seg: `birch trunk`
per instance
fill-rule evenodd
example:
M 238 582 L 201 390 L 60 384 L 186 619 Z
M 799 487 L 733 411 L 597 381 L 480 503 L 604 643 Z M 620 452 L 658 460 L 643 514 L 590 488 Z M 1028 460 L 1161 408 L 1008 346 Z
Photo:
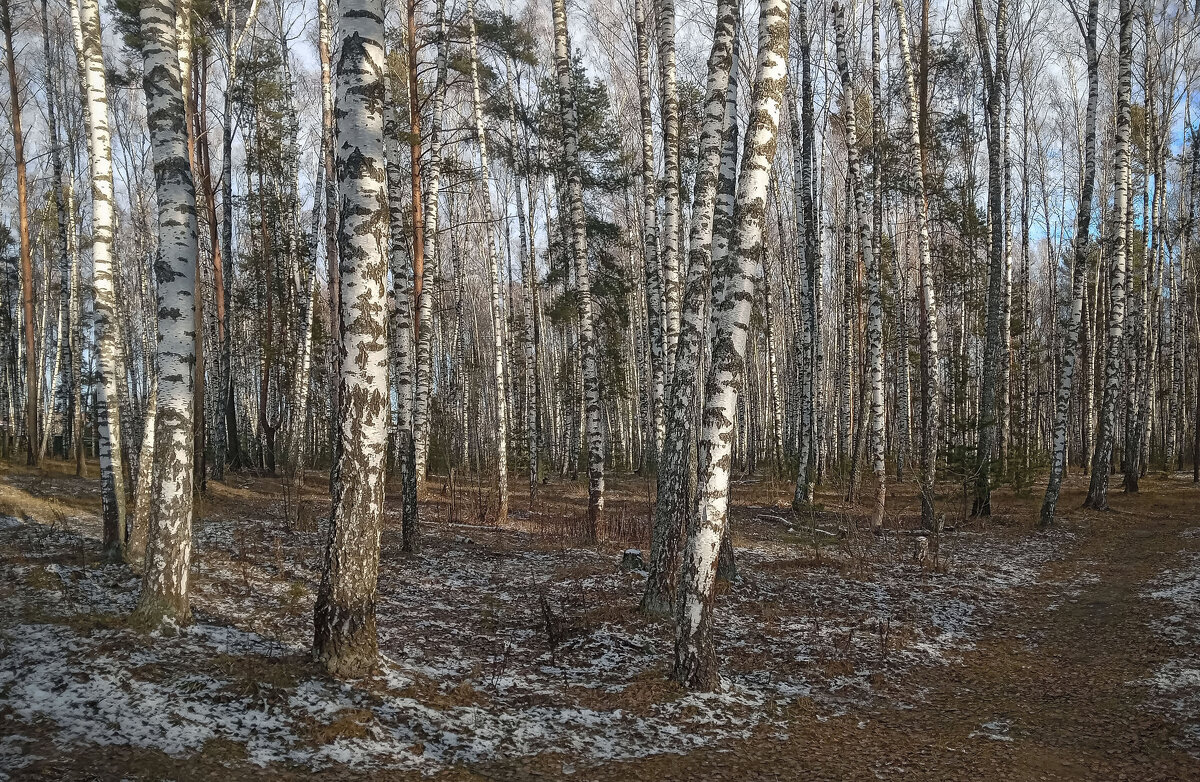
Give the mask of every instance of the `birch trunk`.
M 157 410 L 155 461 L 156 501 L 153 508 L 141 591 L 136 612 L 149 625 L 163 621 L 186 622 L 190 615 L 188 580 L 190 564 L 193 505 L 193 368 L 195 360 L 195 276 L 197 253 L 195 193 L 188 153 L 188 135 L 178 45 L 174 0 L 143 0 L 140 13 L 145 69 L 143 84 L 146 95 L 147 119 L 154 162 L 159 225 L 159 248 L 155 266 L 158 291 Z
M 665 312 L 665 376 L 672 376 L 675 352 L 680 330 L 681 311 L 680 233 L 682 224 L 681 201 L 681 176 L 679 150 L 680 121 L 676 66 L 675 23 L 675 0 L 655 0 L 657 5 L 658 49 L 663 137 L 664 181 L 664 208 L 662 234 L 663 305 Z
M 387 273 L 386 192 L 383 125 L 385 57 L 382 0 L 339 0 L 337 29 L 341 38 L 336 69 L 335 143 L 340 201 L 340 337 L 338 410 L 340 443 L 333 478 L 333 504 L 321 582 L 315 608 L 313 657 L 327 672 L 338 677 L 358 677 L 371 671 L 377 656 L 375 609 L 383 508 L 388 415 L 386 277 Z
M 415 475 L 418 482 L 424 479 L 427 468 L 430 423 L 429 406 L 432 383 L 433 280 L 438 258 L 438 239 L 439 195 L 441 183 L 441 138 L 447 74 L 448 44 L 445 20 L 444 0 L 439 0 L 437 7 L 438 42 L 437 72 L 429 137 L 429 156 L 427 169 L 423 170 L 420 160 L 421 151 L 416 39 L 415 0 L 409 0 L 409 100 L 411 145 L 410 149 L 414 226 L 421 225 L 423 230 L 414 231 L 413 253 L 414 287 L 417 312 L 414 334 L 417 355 L 414 405 Z M 417 530 L 415 526 L 405 533 L 405 551 L 416 550 Z M 425 178 L 422 204 L 422 174 Z
M 499 262 L 495 241 L 495 222 L 491 200 L 491 180 L 479 74 L 479 57 L 475 18 L 475 1 L 468 0 L 468 22 L 470 69 L 472 84 L 474 128 L 479 151 L 482 194 L 483 229 L 488 252 L 490 291 L 490 306 L 493 340 L 493 357 L 495 376 L 497 484 L 498 499 L 497 524 L 503 524 L 507 521 L 508 498 L 507 463 L 507 435 L 506 394 L 504 351 L 505 347 L 505 324 Z
M 1130 170 L 1131 83 L 1133 6 L 1132 0 L 1120 0 L 1117 99 L 1114 168 L 1115 192 L 1114 198 L 1115 236 L 1109 271 L 1109 301 L 1107 327 L 1107 343 L 1103 392 L 1089 490 L 1084 505 L 1101 511 L 1108 508 L 1107 494 L 1116 426 L 1116 409 L 1123 373 L 1123 353 L 1121 349 L 1124 329 L 1126 266 L 1130 223 L 1128 210 Z
M 764 0 L 760 3 L 758 63 L 737 191 L 734 251 L 714 274 L 714 284 L 725 291 L 713 310 L 716 321 L 711 368 L 707 374 L 698 459 L 697 508 L 689 526 L 680 582 L 672 678 L 692 689 L 719 690 L 721 681 L 713 640 L 713 600 L 720 543 L 727 523 L 732 443 L 739 388 L 744 376 L 746 346 L 756 283 L 762 273 L 767 201 L 771 172 L 777 146 L 778 122 L 786 90 L 790 0 Z
M 589 498 L 588 527 L 590 538 L 597 536 L 603 513 L 605 450 L 603 435 L 597 349 L 593 319 L 588 249 L 579 148 L 578 123 L 570 58 L 565 0 L 551 0 L 555 35 L 555 59 L 563 133 L 563 152 L 569 208 L 569 223 L 580 313 L 579 339 L 582 362 L 582 378 L 588 453 Z
M 798 171 L 794 178 L 798 189 L 797 220 L 802 220 L 803 245 L 796 250 L 802 261 L 800 278 L 801 334 L 801 381 L 799 471 L 793 502 L 794 510 L 813 503 L 817 476 L 817 456 L 819 448 L 816 427 L 820 341 L 817 300 L 822 262 L 820 256 L 818 215 L 813 196 L 814 133 L 811 39 L 808 30 L 808 2 L 804 0 L 800 4 L 797 18 L 801 60 L 800 122 L 797 128 L 795 112 L 792 113 L 793 139 L 793 155 L 799 154 Z
M 988 196 L 990 219 L 989 257 L 984 354 L 980 382 L 975 484 L 972 515 L 990 516 L 991 470 L 992 453 L 996 445 L 998 422 L 997 385 L 1003 373 L 1000 365 L 1002 360 L 1005 283 L 1005 261 L 1003 161 L 1001 138 L 1002 111 L 1001 74 L 1007 67 L 1007 0 L 999 0 L 996 22 L 996 51 L 994 68 L 991 61 L 990 48 L 983 18 L 982 0 L 974 0 L 975 25 L 984 72 L 987 124 L 988 162 Z
M 653 143 L 653 118 L 651 109 L 649 45 L 644 0 L 635 0 L 635 31 L 638 62 L 638 84 L 641 122 L 641 173 L 643 185 L 643 259 L 646 288 L 647 329 L 649 345 L 651 382 L 650 389 L 651 445 L 652 463 L 657 463 L 665 432 L 664 407 L 666 360 L 667 349 L 661 260 L 658 251 L 657 181 Z
M 119 405 L 124 378 L 120 372 L 119 335 L 116 326 L 116 299 L 114 283 L 118 269 L 113 249 L 115 225 L 111 143 L 108 122 L 108 103 L 98 0 L 70 0 L 76 43 L 83 69 L 92 193 L 92 245 L 94 320 L 93 325 L 99 378 L 96 393 L 96 406 L 104 529 L 104 548 L 108 557 L 118 559 L 125 556 L 126 528 L 124 475 L 121 447 Z
M 903 68 L 907 115 L 908 153 L 912 170 L 917 180 L 916 216 L 919 265 L 922 399 L 921 410 L 920 492 L 922 528 L 940 532 L 941 525 L 935 510 L 938 427 L 940 411 L 940 388 L 938 380 L 939 351 L 936 292 L 934 281 L 930 243 L 928 204 L 920 137 L 920 108 L 908 38 L 908 24 L 903 0 L 893 0 L 898 22 L 898 44 Z
M 641 604 L 642 611 L 667 616 L 673 603 L 681 537 L 693 504 L 694 480 L 692 464 L 695 436 L 693 423 L 703 342 L 707 334 L 706 303 L 711 294 L 711 265 L 715 243 L 728 244 L 728 233 L 717 234 L 714 227 L 723 142 L 727 128 L 736 122 L 736 82 L 731 86 L 737 13 L 735 0 L 720 0 L 717 7 L 713 43 L 708 62 L 708 79 L 699 149 L 699 163 L 693 199 L 688 271 L 682 306 L 681 328 L 676 351 L 669 397 L 665 406 L 666 430 L 657 477 L 657 493 L 648 578 Z
M 855 202 L 854 212 L 858 223 L 859 243 L 865 267 L 867 300 L 866 363 L 870 411 L 869 436 L 873 472 L 876 480 L 876 490 L 872 521 L 875 530 L 882 529 L 886 498 L 886 473 L 884 455 L 884 415 L 882 330 L 881 270 L 875 246 L 870 214 L 870 202 L 860 164 L 855 113 L 847 52 L 844 9 L 838 4 L 834 14 L 836 56 L 842 90 L 842 114 L 845 127 L 848 175 Z

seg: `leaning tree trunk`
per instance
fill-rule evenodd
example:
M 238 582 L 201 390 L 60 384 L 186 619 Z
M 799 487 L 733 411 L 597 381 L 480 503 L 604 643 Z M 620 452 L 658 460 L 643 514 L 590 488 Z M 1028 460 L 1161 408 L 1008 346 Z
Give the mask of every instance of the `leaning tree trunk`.
M 711 365 L 706 380 L 698 459 L 697 508 L 689 526 L 680 582 L 672 678 L 688 687 L 703 690 L 718 690 L 721 683 L 713 636 L 713 610 L 718 554 L 728 515 L 730 472 L 739 383 L 744 374 L 746 346 L 756 283 L 762 273 L 767 201 L 772 166 L 777 148 L 779 118 L 786 91 L 790 0 L 764 0 L 760 3 L 758 64 L 738 186 L 734 251 L 714 274 L 713 284 L 722 288 L 725 294 L 714 303 L 716 324 Z
M 117 271 L 113 250 L 115 223 L 111 145 L 108 123 L 108 103 L 98 0 L 81 0 L 75 11 L 75 0 L 71 0 L 73 21 L 76 25 L 76 42 L 84 69 L 84 86 L 92 185 L 92 251 L 94 299 L 94 328 L 99 380 L 96 390 L 102 501 L 104 521 L 104 547 L 108 557 L 121 558 L 125 556 L 126 532 L 125 493 L 121 446 L 119 406 L 124 380 L 120 368 L 120 335 L 117 327 L 115 282 Z
M 580 314 L 579 342 L 581 355 L 588 454 L 589 495 L 588 528 L 590 538 L 597 536 L 603 513 L 605 460 L 598 364 L 598 353 L 594 328 L 587 238 L 579 148 L 579 130 L 570 57 L 565 0 L 552 0 L 555 37 L 555 61 L 563 131 L 563 154 L 569 206 L 568 211 Z
M 342 39 L 336 69 L 336 148 L 340 204 L 341 288 L 338 409 L 340 442 L 334 467 L 333 503 L 323 571 L 314 614 L 314 658 L 328 673 L 340 677 L 358 677 L 370 672 L 377 655 L 375 608 L 382 523 L 389 410 L 386 292 L 387 261 L 387 205 L 383 132 L 385 55 L 382 0 L 339 0 L 337 29 Z
M 190 565 L 193 504 L 193 367 L 195 360 L 194 307 L 197 236 L 194 184 L 188 154 L 188 141 L 175 20 L 175 0 L 142 0 L 140 16 L 145 68 L 143 82 L 146 95 L 147 121 L 154 161 L 159 227 L 159 248 L 156 264 L 159 339 L 157 352 L 156 493 L 137 613 L 148 625 L 167 620 L 183 623 L 189 618 L 188 574 Z
M 657 493 L 648 578 L 641 604 L 642 611 L 666 616 L 672 608 L 679 553 L 679 544 L 692 504 L 693 477 L 691 456 L 694 450 L 693 422 L 703 341 L 707 334 L 706 304 L 711 290 L 711 263 L 713 255 L 715 207 L 726 124 L 736 122 L 736 113 L 726 105 L 730 89 L 738 5 L 732 0 L 720 0 L 717 7 L 714 40 L 708 63 L 708 82 L 699 147 L 699 162 L 693 198 L 689 261 L 682 307 L 682 319 L 666 410 L 666 433 L 657 475 Z
M 860 165 L 854 104 L 847 53 L 844 9 L 837 4 L 834 16 L 836 54 L 842 89 L 842 114 L 845 127 L 848 177 L 852 188 L 859 233 L 859 244 L 865 267 L 867 296 L 866 361 L 870 410 L 870 441 L 873 471 L 876 479 L 876 492 L 872 521 L 874 529 L 882 529 L 886 498 L 886 473 L 884 455 L 884 414 L 882 331 L 881 269 L 875 249 L 868 195 Z
M 919 126 L 920 111 L 913 66 L 909 46 L 904 0 L 893 0 L 898 22 L 898 42 L 905 80 L 909 163 L 917 184 L 916 213 L 919 267 L 921 350 L 920 354 L 922 391 L 921 416 L 920 486 L 922 527 L 929 530 L 941 530 L 935 511 L 935 492 L 940 392 L 938 381 L 939 349 L 937 323 L 937 309 L 930 244 L 928 202 L 922 159 Z
M 1120 21 L 1114 167 L 1115 190 L 1114 209 L 1116 227 L 1109 271 L 1109 297 L 1106 358 L 1103 394 L 1089 489 L 1084 505 L 1101 511 L 1108 508 L 1107 494 L 1116 424 L 1116 410 L 1123 372 L 1123 341 L 1127 252 L 1130 226 L 1128 210 L 1130 170 L 1131 85 L 1133 0 L 1120 0 Z
M 505 326 L 499 261 L 495 241 L 495 223 L 491 200 L 491 181 L 479 75 L 479 59 L 474 0 L 468 0 L 468 22 L 470 67 L 472 83 L 474 127 L 479 150 L 482 194 L 483 229 L 488 250 L 494 370 L 495 374 L 497 486 L 498 497 L 497 524 L 506 522 L 508 509 L 506 392 L 504 366 Z

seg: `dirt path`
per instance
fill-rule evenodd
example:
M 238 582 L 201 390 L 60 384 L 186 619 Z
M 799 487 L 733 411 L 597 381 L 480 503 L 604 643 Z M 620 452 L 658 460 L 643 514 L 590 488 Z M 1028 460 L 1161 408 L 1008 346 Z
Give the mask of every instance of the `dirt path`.
M 1197 548 L 1195 541 L 1178 535 L 1196 519 L 1167 514 L 1146 520 L 1127 514 L 1107 513 L 1073 522 L 1081 539 L 1077 549 L 1047 569 L 1040 584 L 1021 593 L 1016 611 L 997 622 L 960 665 L 927 669 L 918 681 L 905 681 L 902 686 L 921 693 L 919 705 L 907 710 L 888 709 L 821 720 L 804 701 L 794 708 L 786 738 L 774 735 L 705 748 L 685 756 L 662 756 L 578 771 L 578 777 L 593 780 L 839 780 L 862 779 L 1014 780 L 1019 779 L 1173 780 L 1200 779 L 1200 762 L 1176 746 L 1178 728 L 1145 704 L 1150 689 L 1138 683 L 1170 656 L 1170 646 L 1148 628 L 1147 621 L 1163 610 L 1142 594 L 1147 581 L 1176 562 L 1181 548 Z M 563 777 L 563 765 L 544 761 L 478 768 L 476 779 L 517 780 Z

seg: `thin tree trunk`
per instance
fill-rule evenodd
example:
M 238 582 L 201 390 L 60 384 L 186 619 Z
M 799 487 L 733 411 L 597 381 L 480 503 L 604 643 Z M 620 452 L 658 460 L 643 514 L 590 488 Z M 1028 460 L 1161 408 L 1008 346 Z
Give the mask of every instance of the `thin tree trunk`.
M 92 248 L 94 317 L 93 321 L 99 378 L 95 390 L 104 528 L 104 548 L 107 556 L 116 560 L 125 557 L 126 536 L 124 472 L 122 462 L 119 407 L 124 380 L 116 317 L 116 297 L 114 283 L 118 273 L 117 260 L 113 252 L 115 224 L 111 146 L 108 122 L 108 103 L 98 0 L 70 0 L 76 41 L 84 71 L 84 90 L 86 98 L 92 189 Z
M 569 209 L 568 213 L 580 314 L 579 333 L 588 453 L 589 497 L 588 524 L 589 536 L 594 539 L 598 533 L 603 514 L 605 453 L 601 420 L 601 405 L 596 338 L 594 329 L 587 235 L 579 151 L 579 132 L 568 36 L 565 0 L 552 0 L 555 37 L 555 60 L 564 139 L 563 154 Z
M 1112 256 L 1109 272 L 1109 302 L 1107 327 L 1108 335 L 1103 394 L 1090 484 L 1085 506 L 1099 510 L 1108 509 L 1107 493 L 1116 425 L 1116 407 L 1122 379 L 1123 361 L 1122 346 L 1126 292 L 1125 283 L 1129 230 L 1128 203 L 1129 199 L 1132 38 L 1133 9 L 1131 0 L 1120 0 L 1120 20 L 1114 172 L 1115 185 L 1114 212 L 1116 226 Z
M 941 525 L 935 510 L 938 427 L 940 408 L 940 386 L 938 381 L 939 347 L 937 320 L 937 302 L 931 255 L 928 208 L 920 130 L 921 113 L 909 49 L 907 20 L 903 0 L 893 0 L 898 22 L 898 42 L 904 74 L 907 114 L 908 150 L 911 166 L 917 179 L 916 219 L 919 262 L 921 360 L 921 471 L 920 488 L 922 528 L 939 532 Z
M 665 432 L 664 405 L 667 344 L 661 260 L 658 249 L 657 179 L 653 143 L 653 118 L 651 110 L 650 63 L 646 16 L 644 6 L 645 0 L 635 0 L 635 32 L 638 63 L 638 83 L 641 125 L 641 174 L 643 186 L 643 258 L 646 294 L 647 327 L 650 363 L 650 431 L 653 437 L 650 447 L 652 464 L 657 464 Z
M 493 354 L 495 377 L 497 483 L 498 501 L 497 524 L 506 523 L 508 506 L 507 447 L 508 428 L 506 410 L 506 394 L 504 351 L 505 347 L 505 325 L 499 263 L 495 242 L 495 222 L 491 200 L 491 179 L 479 76 L 479 59 L 474 0 L 468 0 L 468 21 L 470 68 L 472 83 L 474 127 L 479 151 L 482 193 L 480 204 L 483 212 L 483 229 L 489 257 L 490 305 L 493 339 Z
M 988 162 L 988 198 L 990 218 L 989 258 L 984 352 L 980 383 L 975 483 L 972 515 L 990 516 L 991 472 L 992 453 L 995 448 L 998 426 L 997 386 L 1003 374 L 1000 365 L 1002 360 L 1005 283 L 1005 236 L 1002 134 L 1003 95 L 1001 90 L 1002 74 L 1007 68 L 1007 0 L 999 0 L 996 21 L 996 50 L 994 68 L 983 17 L 982 0 L 973 0 L 976 30 L 984 72 L 987 124 Z
M 0 5 L 0 27 L 4 33 L 6 61 L 10 91 L 10 113 L 17 186 L 17 212 L 20 248 L 22 304 L 24 326 L 25 368 L 26 377 L 25 418 L 27 445 L 27 465 L 36 465 L 38 461 L 38 415 L 38 385 L 39 371 L 37 359 L 38 336 L 35 329 L 32 257 L 28 211 L 26 165 L 21 117 L 21 106 L 13 40 L 13 24 L 11 16 L 11 0 L 1 0 Z
M 866 364 L 870 410 L 869 438 L 876 491 L 872 522 L 874 530 L 882 529 L 886 497 L 886 472 L 884 456 L 884 416 L 882 330 L 881 271 L 875 248 L 867 191 L 860 165 L 854 105 L 847 52 L 844 11 L 839 4 L 834 15 L 835 39 L 842 90 L 842 114 L 845 127 L 848 175 L 853 193 L 859 236 L 859 244 L 865 267 L 867 296 Z

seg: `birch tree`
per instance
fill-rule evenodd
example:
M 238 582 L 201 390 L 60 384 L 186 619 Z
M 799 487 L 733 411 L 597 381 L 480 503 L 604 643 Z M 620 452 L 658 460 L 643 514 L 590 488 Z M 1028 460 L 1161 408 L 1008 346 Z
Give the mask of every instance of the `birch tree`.
M 146 96 L 147 120 L 154 163 L 159 229 L 155 269 L 158 309 L 156 460 L 156 492 L 137 614 L 149 625 L 166 620 L 182 623 L 189 619 L 189 578 L 193 505 L 193 366 L 195 361 L 194 312 L 197 241 L 195 192 L 188 152 L 188 135 L 178 45 L 174 0 L 143 0 L 140 9 L 142 51 L 145 62 L 143 85 Z
M 653 614 L 668 615 L 672 606 L 679 554 L 678 548 L 693 502 L 692 455 L 695 441 L 693 424 L 703 341 L 707 334 L 706 301 L 710 297 L 717 188 L 726 129 L 737 120 L 735 112 L 728 109 L 728 93 L 737 89 L 730 84 L 738 9 L 734 0 L 721 0 L 717 6 L 713 44 L 708 61 L 708 76 L 700 143 L 700 164 L 693 194 L 689 261 L 682 305 L 681 329 L 675 355 L 670 393 L 665 406 L 666 430 L 657 477 L 657 493 L 648 578 L 641 605 L 642 610 Z
M 660 75 L 664 171 L 664 211 L 661 238 L 662 252 L 663 304 L 665 312 L 665 372 L 671 375 L 680 328 L 680 305 L 681 283 L 680 277 L 681 183 L 679 140 L 680 123 L 676 63 L 675 27 L 676 23 L 674 0 L 655 0 L 658 10 L 658 60 Z
M 756 284 L 762 272 L 767 198 L 778 138 L 778 123 L 786 91 L 790 0 L 761 0 L 758 31 L 759 51 L 750 114 L 737 188 L 734 249 L 720 268 L 714 268 L 713 285 L 724 289 L 720 302 L 713 302 L 716 325 L 710 369 L 706 379 L 698 455 L 697 509 L 688 526 L 677 607 L 673 679 L 692 689 L 719 690 L 721 681 L 713 640 L 713 605 L 718 553 L 728 518 L 730 459 L 739 388 L 744 374 L 746 345 Z
M 593 318 L 586 219 L 583 200 L 582 174 L 580 165 L 578 120 L 571 64 L 565 0 L 551 0 L 555 39 L 555 66 L 563 139 L 563 161 L 569 218 L 567 222 L 576 276 L 575 280 L 579 304 L 579 336 L 582 370 L 585 427 L 588 452 L 589 500 L 588 507 L 588 525 L 590 537 L 595 537 L 603 514 L 605 455 L 597 350 Z
M 1091 216 L 1096 174 L 1096 131 L 1099 96 L 1099 51 L 1097 35 L 1099 0 L 1089 0 L 1085 21 L 1072 4 L 1071 10 L 1084 40 L 1088 74 L 1088 93 L 1084 135 L 1082 180 L 1077 208 L 1075 232 L 1072 242 L 1073 255 L 1070 308 L 1063 337 L 1063 352 L 1055 395 L 1054 419 L 1050 459 L 1050 472 L 1040 515 L 1040 524 L 1045 527 L 1053 523 L 1066 466 L 1069 414 L 1074 379 L 1080 351 L 1080 332 L 1083 313 L 1083 303 L 1087 282 Z
M 368 673 L 375 664 L 378 646 L 375 611 L 383 510 L 388 411 L 386 281 L 388 262 L 384 136 L 385 56 L 382 0 L 338 0 L 336 29 L 340 38 L 335 76 L 335 145 L 338 175 L 340 271 L 338 429 L 339 440 L 332 482 L 333 502 L 321 581 L 315 606 L 313 655 L 330 675 L 355 678 Z
M 125 556 L 126 526 L 124 472 L 122 465 L 121 432 L 119 410 L 124 374 L 116 325 L 116 296 L 113 283 L 117 269 L 113 246 L 115 228 L 111 140 L 108 122 L 108 100 L 98 0 L 69 0 L 84 94 L 92 200 L 92 248 L 94 319 L 93 326 L 97 355 L 98 383 L 96 387 L 102 508 L 104 523 L 104 549 L 111 559 Z
M 870 446 L 876 489 L 872 525 L 877 530 L 882 528 L 886 499 L 886 471 L 884 453 L 884 414 L 882 335 L 881 269 L 875 250 L 870 208 L 871 200 L 867 192 L 860 164 L 854 103 L 846 43 L 845 11 L 840 4 L 834 6 L 834 16 L 836 59 L 842 87 L 842 107 L 847 153 L 847 172 L 854 201 L 854 211 L 857 222 L 859 246 L 865 265 L 867 301 L 866 359 L 870 413 Z
M 646 294 L 647 326 L 651 376 L 649 389 L 652 442 L 650 448 L 656 462 L 664 437 L 664 407 L 666 360 L 666 329 L 662 283 L 662 266 L 658 250 L 658 229 L 657 180 L 653 140 L 653 118 L 651 107 L 650 58 L 644 0 L 635 0 L 634 18 L 638 69 L 638 84 L 641 127 L 641 171 L 643 198 L 643 258 Z
M 938 379 L 939 349 L 937 318 L 937 302 L 930 245 L 928 203 L 919 131 L 920 113 L 915 76 L 908 39 L 908 22 L 903 0 L 893 0 L 898 23 L 898 44 L 903 70 L 909 164 L 916 179 L 916 224 L 919 264 L 922 399 L 921 408 L 920 496 L 922 527 L 938 531 L 941 526 L 936 516 L 935 506 L 938 430 L 940 411 L 940 389 Z
M 1131 0 L 1119 0 L 1119 39 L 1117 69 L 1113 215 L 1115 225 L 1108 280 L 1109 295 L 1104 383 L 1089 489 L 1084 506 L 1102 511 L 1108 508 L 1107 494 L 1116 427 L 1117 404 L 1124 366 L 1122 346 L 1126 289 L 1126 268 L 1130 227 L 1129 204 L 1133 5 Z
M 985 25 L 981 0 L 973 0 L 976 35 L 980 50 L 984 84 L 987 121 L 989 236 L 985 341 L 979 395 L 975 485 L 972 515 L 990 516 L 991 464 L 998 428 L 997 386 L 1003 374 L 1000 362 L 1008 360 L 1002 354 L 1002 347 L 1008 341 L 1005 332 L 1005 262 L 1004 171 L 1005 164 L 1002 153 L 1003 73 L 1007 68 L 1007 1 L 999 0 L 995 26 L 996 39 L 994 67 L 991 59 L 990 44 Z
M 473 98 L 472 102 L 474 127 L 479 153 L 482 194 L 483 229 L 488 256 L 493 344 L 493 359 L 495 375 L 497 486 L 498 498 L 497 523 L 502 524 L 507 520 L 508 498 L 507 465 L 507 432 L 505 366 L 504 358 L 505 332 L 504 304 L 501 291 L 500 268 L 494 236 L 494 219 L 491 198 L 491 180 L 479 74 L 479 50 L 476 29 L 474 0 L 468 0 L 468 23 L 470 68 Z

